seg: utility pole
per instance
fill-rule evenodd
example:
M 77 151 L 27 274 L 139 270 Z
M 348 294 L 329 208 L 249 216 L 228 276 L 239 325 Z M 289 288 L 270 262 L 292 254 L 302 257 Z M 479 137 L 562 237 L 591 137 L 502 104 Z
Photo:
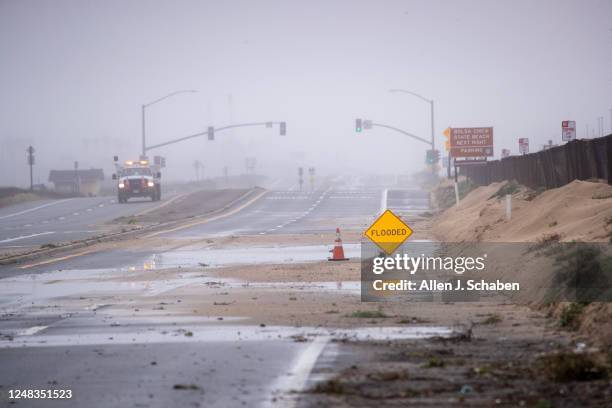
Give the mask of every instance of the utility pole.
M 198 160 L 197 159 L 194 163 L 194 166 L 196 174 L 196 181 L 199 181 L 200 179 L 200 169 L 203 168 L 202 163 Z
M 74 163 L 75 177 L 75 193 L 78 195 L 80 195 L 80 187 L 79 172 L 78 167 L 79 169 L 79 165 L 78 161 L 75 161 Z
M 32 146 L 29 146 L 26 151 L 27 151 L 28 155 L 28 164 L 30 168 L 30 191 L 34 190 L 33 189 L 33 166 L 35 162 L 34 154 L 35 150 Z
M 302 191 L 303 181 L 304 183 L 303 176 L 303 169 L 304 168 L 300 167 L 298 169 L 298 174 L 299 178 L 298 183 L 299 181 L 299 188 L 300 192 Z

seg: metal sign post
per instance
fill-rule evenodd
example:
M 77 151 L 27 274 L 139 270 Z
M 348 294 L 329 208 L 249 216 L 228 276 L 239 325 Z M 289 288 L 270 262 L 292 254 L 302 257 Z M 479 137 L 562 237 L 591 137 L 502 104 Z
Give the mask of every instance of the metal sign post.
M 529 139 L 527 138 L 519 138 L 519 152 L 524 155 L 528 153 L 529 153 Z

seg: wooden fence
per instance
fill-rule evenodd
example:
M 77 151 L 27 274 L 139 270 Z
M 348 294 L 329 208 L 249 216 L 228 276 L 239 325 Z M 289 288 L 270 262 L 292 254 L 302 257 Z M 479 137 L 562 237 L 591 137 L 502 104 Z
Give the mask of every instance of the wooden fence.
M 562 186 L 574 180 L 603 179 L 612 185 L 612 134 L 607 136 L 595 139 L 576 140 L 565 144 L 535 153 L 519 156 L 513 156 L 499 160 L 491 161 L 484 165 L 476 165 L 462 168 L 460 173 L 465 175 L 478 185 L 487 185 L 491 183 L 506 180 L 515 180 L 521 184 L 534 188 L 553 188 Z

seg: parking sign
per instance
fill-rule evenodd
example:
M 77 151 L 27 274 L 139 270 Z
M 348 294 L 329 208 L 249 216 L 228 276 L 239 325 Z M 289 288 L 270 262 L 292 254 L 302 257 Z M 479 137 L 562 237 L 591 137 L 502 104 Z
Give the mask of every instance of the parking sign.
M 576 136 L 576 123 L 575 121 L 571 121 L 567 120 L 569 121 L 562 121 L 562 140 L 565 141 L 570 141 L 575 140 Z

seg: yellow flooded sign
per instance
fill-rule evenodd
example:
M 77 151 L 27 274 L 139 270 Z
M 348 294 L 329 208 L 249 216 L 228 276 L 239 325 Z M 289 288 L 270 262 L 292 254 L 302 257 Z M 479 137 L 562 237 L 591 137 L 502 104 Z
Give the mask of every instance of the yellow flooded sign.
M 365 232 L 364 235 L 372 241 L 388 255 L 390 255 L 413 233 L 412 229 L 403 221 L 390 210 L 386 210 Z

